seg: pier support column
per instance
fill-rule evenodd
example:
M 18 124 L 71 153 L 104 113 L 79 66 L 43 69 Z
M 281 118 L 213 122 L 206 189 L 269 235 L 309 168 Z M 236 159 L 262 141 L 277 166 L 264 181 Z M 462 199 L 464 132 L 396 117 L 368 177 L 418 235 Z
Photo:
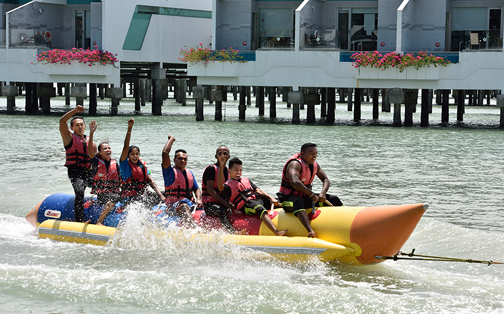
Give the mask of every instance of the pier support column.
M 421 93 L 421 119 L 420 126 L 423 127 L 427 127 L 429 124 L 429 116 L 430 110 L 429 106 L 430 90 L 428 89 L 422 89 Z
M 153 115 L 162 115 L 162 109 L 163 101 L 165 93 L 164 90 L 166 79 L 166 69 L 162 68 L 155 68 L 151 70 L 151 76 L 153 88 L 152 112 Z
M 49 114 L 50 112 L 50 98 L 56 96 L 56 89 L 54 88 L 52 83 L 40 83 L 39 86 L 38 91 L 38 95 L 40 98 L 40 105 L 44 114 Z M 85 86 L 84 89 L 86 89 Z
M 270 108 L 270 118 L 276 118 L 276 87 L 269 87 Z
M 335 120 L 335 116 L 336 98 L 336 89 L 334 88 L 327 88 L 327 115 L 326 122 L 329 124 L 333 124 Z
M 373 113 L 372 114 L 373 116 L 373 120 L 378 120 L 379 118 L 379 89 L 373 89 L 372 92 L 372 102 L 373 110 L 372 108 Z
M 204 94 L 204 88 L 202 85 L 198 85 L 193 88 L 193 96 L 196 101 L 196 121 L 203 121 L 204 119 L 204 108 L 203 104 Z
M 142 107 L 146 105 L 147 92 L 146 87 L 147 89 L 147 79 L 143 78 L 141 79 L 139 79 L 140 95 L 140 106 Z
M 404 101 L 404 98 L 403 91 L 399 88 L 388 89 L 388 98 L 389 102 L 394 104 L 394 106 L 393 127 L 399 127 L 402 125 L 401 118 L 401 106 Z
M 66 85 L 63 83 L 57 83 L 57 92 L 58 96 L 61 96 L 59 97 L 63 96 L 63 87 Z
M 304 96 L 302 92 L 300 91 L 290 91 L 288 94 L 288 102 L 292 104 L 293 106 L 293 110 L 292 123 L 295 124 L 300 124 L 300 104 L 304 102 L 303 96 Z
M 345 97 L 346 99 L 346 90 L 348 89 L 340 88 L 338 89 L 339 97 L 339 101 L 337 102 L 341 103 L 345 103 L 346 102 Z
M 140 112 L 141 108 L 141 98 L 140 85 L 140 81 L 138 77 L 134 78 L 131 84 L 132 87 L 133 85 L 133 95 L 135 103 L 135 112 Z
M 70 97 L 75 97 L 76 99 L 76 106 L 83 106 L 84 104 L 84 100 L 87 96 L 87 87 L 85 83 L 76 83 L 75 86 L 70 88 Z
M 247 102 L 247 106 L 251 106 L 251 99 L 252 97 L 251 86 L 246 86 L 246 92 Z
M 327 88 L 322 88 L 320 89 L 321 97 L 321 118 L 327 117 Z
M 33 103 L 33 93 L 34 83 L 25 83 L 25 113 L 27 114 L 31 114 L 36 112 L 37 110 Z
M 94 115 L 97 113 L 97 84 L 95 83 L 90 83 L 89 86 L 89 114 Z
M 187 84 L 187 80 L 184 78 L 176 80 L 176 82 L 179 83 L 175 86 L 177 86 L 177 102 L 181 103 L 182 106 L 186 106 L 187 104 L 186 98 Z
M 500 109 L 500 123 L 499 127 L 502 128 L 504 128 L 504 95 L 496 95 L 497 105 Z
M 118 112 L 118 108 L 120 103 L 120 99 L 122 98 L 123 94 L 123 89 L 121 88 L 107 88 L 105 91 L 105 97 L 110 98 L 111 98 L 111 102 L 110 113 L 111 116 L 117 116 Z
M 7 98 L 7 114 L 14 113 L 15 109 L 15 97 L 18 96 L 18 88 L 15 86 L 2 86 L 1 89 L 1 95 L 6 96 Z
M 222 121 L 222 95 L 223 93 L 222 86 L 218 85 L 217 84 L 216 88 L 211 91 L 211 96 L 213 101 L 215 101 L 215 121 Z
M 245 86 L 240 86 L 239 89 L 239 120 L 244 121 L 246 116 L 245 114 L 246 108 L 246 97 L 247 91 Z
M 71 85 L 73 84 L 69 83 L 65 83 L 65 105 L 70 106 L 71 103 L 70 90 L 72 86 Z
M 347 88 L 348 98 L 347 107 L 347 111 L 352 111 L 352 106 L 353 108 L 352 100 L 353 102 L 352 97 L 353 89 L 349 88 L 348 90 Z
M 415 108 L 417 104 L 418 96 L 418 90 L 410 89 L 405 89 L 404 92 L 405 113 L 405 117 L 404 126 L 412 126 L 413 124 L 413 112 L 415 112 Z
M 389 98 L 389 90 L 387 89 L 382 89 L 382 112 L 391 112 L 391 108 Z
M 465 111 L 465 91 L 463 90 L 457 90 L 457 121 L 459 122 L 463 122 L 463 115 Z
M 353 119 L 355 123 L 360 123 L 361 117 L 361 94 L 363 91 L 362 89 L 358 88 L 356 88 L 355 91 L 355 96 L 354 115 L 354 119 Z
M 315 105 L 320 102 L 319 96 L 320 97 L 315 88 L 311 88 L 308 88 L 308 94 L 304 94 L 304 103 L 307 104 L 308 109 L 307 112 L 307 123 L 309 124 L 313 124 L 316 122 L 315 113 Z
M 265 93 L 264 87 L 260 86 L 259 86 L 257 87 L 256 88 L 256 107 L 260 108 L 259 109 L 259 116 L 264 116 L 264 107 L 265 103 L 264 99 Z
M 438 93 L 441 94 L 441 101 L 442 109 L 441 118 L 441 122 L 442 126 L 447 126 L 449 121 L 449 94 L 450 90 L 438 90 Z

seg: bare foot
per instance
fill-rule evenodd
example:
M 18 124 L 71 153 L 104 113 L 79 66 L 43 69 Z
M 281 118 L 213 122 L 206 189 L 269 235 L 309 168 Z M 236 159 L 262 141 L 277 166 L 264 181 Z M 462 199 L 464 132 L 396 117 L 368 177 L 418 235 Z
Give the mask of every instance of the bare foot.
M 312 230 L 313 231 L 309 232 L 307 236 L 310 238 L 317 238 L 317 237 L 316 233 Z
M 288 229 L 281 231 L 277 230 L 275 231 L 275 235 L 278 236 L 283 236 L 287 233 Z
M 100 222 L 97 222 L 96 225 L 102 226 L 104 225 Z
M 92 221 L 90 220 L 88 220 L 84 222 L 84 224 L 88 224 Z
M 245 229 L 243 229 L 239 231 L 238 230 L 234 232 L 234 235 L 245 235 L 247 234 L 247 230 Z

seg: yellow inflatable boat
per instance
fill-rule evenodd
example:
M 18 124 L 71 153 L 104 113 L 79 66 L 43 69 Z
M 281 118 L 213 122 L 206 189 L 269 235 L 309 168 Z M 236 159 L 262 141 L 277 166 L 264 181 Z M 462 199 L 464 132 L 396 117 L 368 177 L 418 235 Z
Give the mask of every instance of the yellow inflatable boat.
M 365 265 L 383 262 L 374 256 L 391 256 L 397 254 L 408 239 L 427 208 L 427 203 L 406 205 L 363 207 L 317 207 L 313 213 L 311 208 L 307 210 L 313 228 L 317 234 L 318 239 L 307 238 L 307 231 L 293 214 L 285 212 L 281 209 L 275 209 L 268 213 L 279 230 L 289 229 L 287 235 L 282 237 L 275 236 L 258 218 L 236 214 L 228 216 L 236 229 L 247 229 L 250 235 L 229 235 L 199 234 L 192 237 L 193 241 L 214 241 L 216 236 L 221 241 L 248 249 L 268 253 L 287 260 L 300 260 L 317 257 L 322 261 L 336 261 L 353 265 Z M 60 241 L 106 245 L 121 228 L 78 223 L 70 221 L 73 215 L 73 195 L 56 194 L 49 197 L 34 208 L 25 218 L 38 230 L 38 237 Z M 218 219 L 205 216 L 204 211 L 196 211 L 194 218 L 203 228 L 219 228 Z M 88 209 L 86 213 L 88 219 L 94 220 Z M 155 214 L 164 213 L 163 209 L 155 209 Z

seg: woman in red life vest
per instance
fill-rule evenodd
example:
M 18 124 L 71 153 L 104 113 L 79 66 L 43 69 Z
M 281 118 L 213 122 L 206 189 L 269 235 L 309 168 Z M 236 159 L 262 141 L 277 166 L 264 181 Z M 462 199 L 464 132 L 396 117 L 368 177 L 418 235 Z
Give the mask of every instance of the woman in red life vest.
M 88 150 L 94 170 L 94 174 L 91 193 L 97 195 L 97 201 L 100 205 L 104 205 L 102 212 L 96 223 L 98 225 L 102 225 L 103 221 L 117 202 L 121 200 L 121 190 L 120 192 L 121 182 L 119 164 L 116 159 L 111 159 L 112 150 L 110 146 L 106 141 L 98 145 L 98 154 L 95 155 L 91 147 L 93 143 L 93 136 L 97 128 L 96 121 L 92 121 L 89 126 L 90 132 Z
M 86 222 L 84 210 L 84 196 L 86 187 L 91 187 L 92 179 L 93 174 L 90 159 L 88 152 L 88 143 L 86 135 L 84 135 L 85 129 L 85 125 L 83 117 L 79 116 L 74 116 L 75 114 L 84 112 L 84 106 L 77 106 L 65 114 L 60 118 L 59 127 L 60 132 L 66 152 L 66 160 L 65 165 L 68 170 L 68 175 L 75 193 L 74 207 L 75 221 L 80 222 Z M 73 116 L 70 125 L 70 129 L 68 128 L 67 121 Z M 96 147 L 94 144 L 91 150 L 96 151 Z
M 153 180 L 147 167 L 144 161 L 140 159 L 140 149 L 136 146 L 129 146 L 132 128 L 134 124 L 134 119 L 130 119 L 128 122 L 128 130 L 126 135 L 122 152 L 120 159 L 120 169 L 122 180 L 122 198 L 125 199 L 126 205 L 134 201 L 139 201 L 143 203 L 147 206 L 152 206 L 158 203 L 160 198 L 164 203 L 165 198 Z M 148 193 L 147 189 L 147 185 L 150 185 L 152 189 L 156 192 L 157 196 Z
M 230 178 L 225 184 L 224 181 L 223 169 L 219 171 L 217 181 L 219 191 L 224 198 L 229 200 L 234 205 L 236 209 L 241 211 L 248 215 L 257 215 L 276 236 L 282 236 L 286 234 L 288 230 L 279 231 L 273 223 L 265 207 L 274 204 L 278 204 L 278 201 L 256 186 L 247 178 L 242 176 L 242 162 L 239 158 L 234 158 L 229 161 L 229 172 Z M 225 158 L 219 158 L 220 169 L 225 167 Z

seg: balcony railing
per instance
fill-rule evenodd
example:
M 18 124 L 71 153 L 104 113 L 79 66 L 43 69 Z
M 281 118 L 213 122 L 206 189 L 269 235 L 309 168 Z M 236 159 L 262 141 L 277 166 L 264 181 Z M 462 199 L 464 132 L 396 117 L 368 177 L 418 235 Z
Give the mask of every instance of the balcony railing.
M 452 43 L 451 48 L 452 51 L 472 50 L 503 50 L 503 31 L 499 29 L 497 30 L 474 30 L 456 31 L 452 31 L 451 38 Z

